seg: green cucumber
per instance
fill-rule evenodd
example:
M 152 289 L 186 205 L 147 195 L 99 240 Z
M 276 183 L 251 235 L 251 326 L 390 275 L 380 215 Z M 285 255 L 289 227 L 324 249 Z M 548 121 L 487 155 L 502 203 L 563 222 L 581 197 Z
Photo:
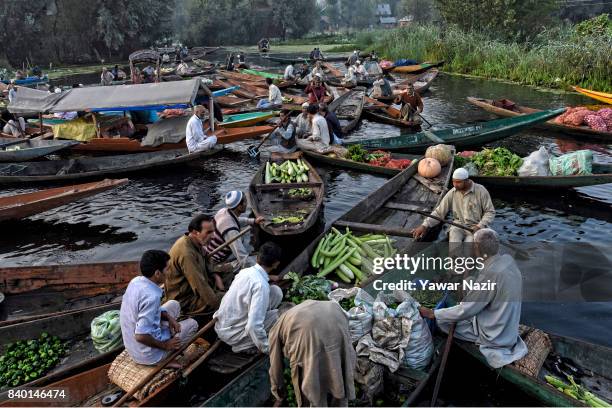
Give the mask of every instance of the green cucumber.
M 324 238 L 320 240 L 314 253 L 311 259 L 311 263 L 312 267 L 316 267 L 318 263 L 317 260 L 319 253 L 327 237 L 324 237 Z
M 335 273 L 340 279 L 346 283 L 351 283 L 351 281 L 348 277 L 344 275 L 340 269 L 336 269 L 335 272 Z
M 380 255 L 375 252 L 372 248 L 371 246 L 366 243 L 362 243 L 361 246 L 362 248 L 365 252 L 367 256 L 373 259 L 376 258 L 380 257 Z
M 351 269 L 345 264 L 341 264 L 339 267 L 340 271 L 347 277 L 352 280 L 356 279 L 355 278 L 355 276 Z
M 362 281 L 363 281 L 364 277 L 364 276 L 360 269 L 353 265 L 348 262 L 345 262 L 345 263 L 341 265 L 341 269 L 344 266 L 352 271 L 357 280 Z
M 345 248 L 345 251 L 342 256 L 340 256 L 321 271 L 319 272 L 317 276 L 322 277 L 328 274 L 335 269 L 341 264 L 345 262 L 356 250 L 355 248 Z
M 357 266 L 361 266 L 362 263 L 361 258 L 358 258 L 354 256 L 351 256 L 348 260 L 352 265 Z M 358 252 L 355 253 L 358 254 Z
M 324 256 L 331 257 L 335 257 L 339 255 L 344 249 L 346 246 L 346 238 L 342 238 L 330 251 L 322 250 L 321 252 Z

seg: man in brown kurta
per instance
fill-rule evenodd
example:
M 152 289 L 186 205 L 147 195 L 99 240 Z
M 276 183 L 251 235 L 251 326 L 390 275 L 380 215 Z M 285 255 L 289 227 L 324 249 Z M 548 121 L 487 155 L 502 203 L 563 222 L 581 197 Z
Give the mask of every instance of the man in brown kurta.
M 271 391 L 278 401 L 282 400 L 285 390 L 283 378 L 283 362 L 286 357 L 290 362 L 292 382 L 298 406 L 348 406 L 348 401 L 355 398 L 354 381 L 354 371 L 356 363 L 356 355 L 351 343 L 347 318 L 340 307 L 336 302 L 307 300 L 283 314 L 272 328 L 269 335 L 270 351 L 270 371 Z
M 194 314 L 212 312 L 218 308 L 222 294 L 213 290 L 207 273 L 205 260 L 201 249 L 210 239 L 214 231 L 214 221 L 212 217 L 205 215 L 198 215 L 190 223 L 188 228 L 189 232 L 177 240 L 169 252 L 171 258 L 165 282 L 166 300 L 177 300 L 185 314 Z

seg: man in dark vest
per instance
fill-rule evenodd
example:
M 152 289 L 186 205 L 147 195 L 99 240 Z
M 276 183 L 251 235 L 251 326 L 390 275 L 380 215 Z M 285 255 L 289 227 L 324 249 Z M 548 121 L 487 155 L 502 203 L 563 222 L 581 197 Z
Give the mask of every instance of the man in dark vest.
M 296 126 L 292 123 L 289 110 L 283 109 L 280 114 L 280 121 L 277 128 L 270 134 L 270 141 L 272 145 L 268 149 L 269 152 L 287 153 L 292 153 L 297 150 L 296 135 Z

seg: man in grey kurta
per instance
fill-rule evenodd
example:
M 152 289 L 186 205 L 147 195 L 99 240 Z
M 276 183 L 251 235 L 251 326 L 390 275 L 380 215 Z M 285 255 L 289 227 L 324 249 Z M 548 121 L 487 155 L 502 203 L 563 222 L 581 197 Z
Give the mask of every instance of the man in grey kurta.
M 473 232 L 483 228 L 487 228 L 492 222 L 495 216 L 495 210 L 489 193 L 485 187 L 470 180 L 467 170 L 463 168 L 458 168 L 452 175 L 453 188 L 447 192 L 447 193 L 432 213 L 433 216 L 444 219 L 449 211 L 452 211 L 454 221 L 471 228 Z M 449 242 L 473 242 L 473 235 L 468 231 L 451 225 L 449 232 Z M 428 229 L 436 226 L 439 222 L 431 218 L 426 218 L 422 225 L 412 231 L 415 238 L 420 238 L 426 233 Z
M 476 256 L 485 258 L 484 267 L 472 281 L 479 283 L 494 283 L 496 287 L 485 290 L 472 290 L 467 293 L 463 301 L 453 307 L 435 310 L 420 308 L 421 316 L 436 319 L 437 324 L 443 331 L 448 332 L 452 323 L 457 323 L 453 337 L 476 343 L 490 366 L 498 368 L 511 363 L 527 355 L 527 347 L 519 335 L 519 324 L 521 311 L 522 281 L 521 273 L 511 255 L 498 255 L 499 241 L 498 236 L 493 230 L 485 228 L 474 233 L 474 249 Z

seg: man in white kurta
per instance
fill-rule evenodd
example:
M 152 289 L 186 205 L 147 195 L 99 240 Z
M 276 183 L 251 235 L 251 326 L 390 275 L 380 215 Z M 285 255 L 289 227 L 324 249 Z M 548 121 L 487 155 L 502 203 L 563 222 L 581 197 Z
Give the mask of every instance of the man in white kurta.
M 198 152 L 212 149 L 217 144 L 217 137 L 213 135 L 208 137 L 204 132 L 202 120 L 205 115 L 205 108 L 201 105 L 196 105 L 194 108 L 194 114 L 187 123 L 186 130 L 186 141 L 187 147 L 190 153 Z
M 269 242 L 262 245 L 255 265 L 242 270 L 237 274 L 228 291 L 224 296 L 218 310 L 213 316 L 218 319 L 215 325 L 215 329 L 220 340 L 231 346 L 233 352 L 246 352 L 258 350 L 264 354 L 269 354 L 269 343 L 267 332 L 277 320 L 279 316 L 278 308 L 283 298 L 282 290 L 277 286 L 269 284 L 270 275 L 279 265 L 281 252 L 280 248 L 275 244 Z
M 457 323 L 453 337 L 477 344 L 491 367 L 498 368 L 511 363 L 527 355 L 527 347 L 519 335 L 519 326 L 521 311 L 522 287 L 522 275 L 511 255 L 498 255 L 499 241 L 498 236 L 493 230 L 486 228 L 478 230 L 474 235 L 474 251 L 477 256 L 485 258 L 484 267 L 472 281 L 496 285 L 486 290 L 470 290 L 462 302 L 453 307 L 435 310 L 420 308 L 422 317 L 435 318 L 438 326 L 447 333 L 452 323 Z

